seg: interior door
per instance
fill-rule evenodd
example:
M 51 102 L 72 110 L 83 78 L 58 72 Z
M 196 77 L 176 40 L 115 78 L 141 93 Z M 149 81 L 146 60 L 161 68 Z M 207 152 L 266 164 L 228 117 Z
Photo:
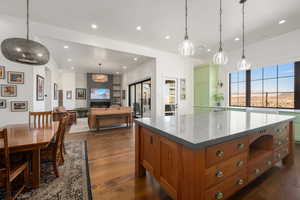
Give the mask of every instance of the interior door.
M 165 116 L 170 116 L 177 115 L 178 101 L 178 82 L 176 78 L 165 78 L 164 81 L 163 89 L 164 99 L 164 110 Z

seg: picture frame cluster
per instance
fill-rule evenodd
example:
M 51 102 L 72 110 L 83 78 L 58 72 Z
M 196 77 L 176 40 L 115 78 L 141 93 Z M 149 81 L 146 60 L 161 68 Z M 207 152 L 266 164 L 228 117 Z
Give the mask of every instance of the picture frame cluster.
M 6 72 L 4 66 L 0 66 L 0 79 L 6 79 L 7 77 L 7 84 L 1 84 L 0 87 L 0 96 L 5 98 L 16 97 L 17 97 L 17 85 L 20 84 L 24 84 L 25 76 L 24 72 L 8 71 Z M 10 101 L 11 108 L 11 112 L 24 112 L 28 111 L 28 101 Z M 7 107 L 7 99 L 0 98 L 0 109 L 6 109 Z

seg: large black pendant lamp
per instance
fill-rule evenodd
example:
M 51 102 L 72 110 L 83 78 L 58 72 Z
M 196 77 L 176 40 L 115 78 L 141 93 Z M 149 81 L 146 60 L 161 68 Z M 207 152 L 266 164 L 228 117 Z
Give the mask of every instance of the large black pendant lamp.
M 27 35 L 26 39 L 22 38 L 9 38 L 4 40 L 1 44 L 1 50 L 3 55 L 9 60 L 15 62 L 32 65 L 45 65 L 49 60 L 50 54 L 47 48 L 43 45 L 35 41 L 29 40 L 29 0 L 27 0 Z

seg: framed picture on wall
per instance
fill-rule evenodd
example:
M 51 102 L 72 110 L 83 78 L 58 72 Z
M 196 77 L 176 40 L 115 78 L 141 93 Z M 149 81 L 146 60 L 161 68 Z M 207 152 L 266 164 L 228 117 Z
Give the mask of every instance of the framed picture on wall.
M 186 79 L 180 79 L 180 98 L 181 100 L 185 100 L 186 98 Z
M 24 112 L 28 111 L 28 101 L 11 101 L 11 111 L 14 112 Z
M 83 88 L 76 88 L 76 99 L 79 100 L 86 100 L 86 92 L 87 90 Z
M 54 100 L 57 100 L 58 98 L 58 87 L 56 83 L 54 83 Z
M 72 91 L 66 91 L 66 99 L 72 99 Z
M 4 99 L 0 99 L 0 109 L 5 109 L 6 107 L 6 100 Z
M 4 84 L 2 85 L 1 86 L 1 96 L 4 97 L 16 97 L 17 95 L 17 86 L 15 85 L 10 85 Z
M 4 66 L 0 66 L 0 79 L 5 79 L 5 67 Z
M 44 99 L 44 78 L 42 76 L 38 75 L 36 77 L 36 100 L 39 101 L 43 101 Z
M 7 82 L 13 84 L 24 84 L 24 72 L 20 72 L 8 71 L 7 74 L 8 78 L 7 76 Z

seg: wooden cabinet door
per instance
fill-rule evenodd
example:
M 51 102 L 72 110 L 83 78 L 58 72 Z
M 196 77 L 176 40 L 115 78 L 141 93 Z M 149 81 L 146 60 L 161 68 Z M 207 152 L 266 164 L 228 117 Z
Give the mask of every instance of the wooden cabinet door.
M 157 136 L 146 129 L 142 128 L 141 127 L 142 137 L 142 163 L 145 168 L 154 176 L 155 176 L 155 171 L 157 164 L 156 164 L 158 161 L 157 157 L 158 140 L 158 136 Z
M 178 181 L 179 177 L 178 178 L 179 168 L 179 146 L 175 143 L 171 142 L 168 140 L 164 138 L 160 137 L 159 145 L 160 159 L 159 157 L 160 162 L 159 165 L 159 180 L 161 184 L 164 188 L 170 195 L 173 199 L 177 199 L 178 197 L 178 191 L 179 185 Z

